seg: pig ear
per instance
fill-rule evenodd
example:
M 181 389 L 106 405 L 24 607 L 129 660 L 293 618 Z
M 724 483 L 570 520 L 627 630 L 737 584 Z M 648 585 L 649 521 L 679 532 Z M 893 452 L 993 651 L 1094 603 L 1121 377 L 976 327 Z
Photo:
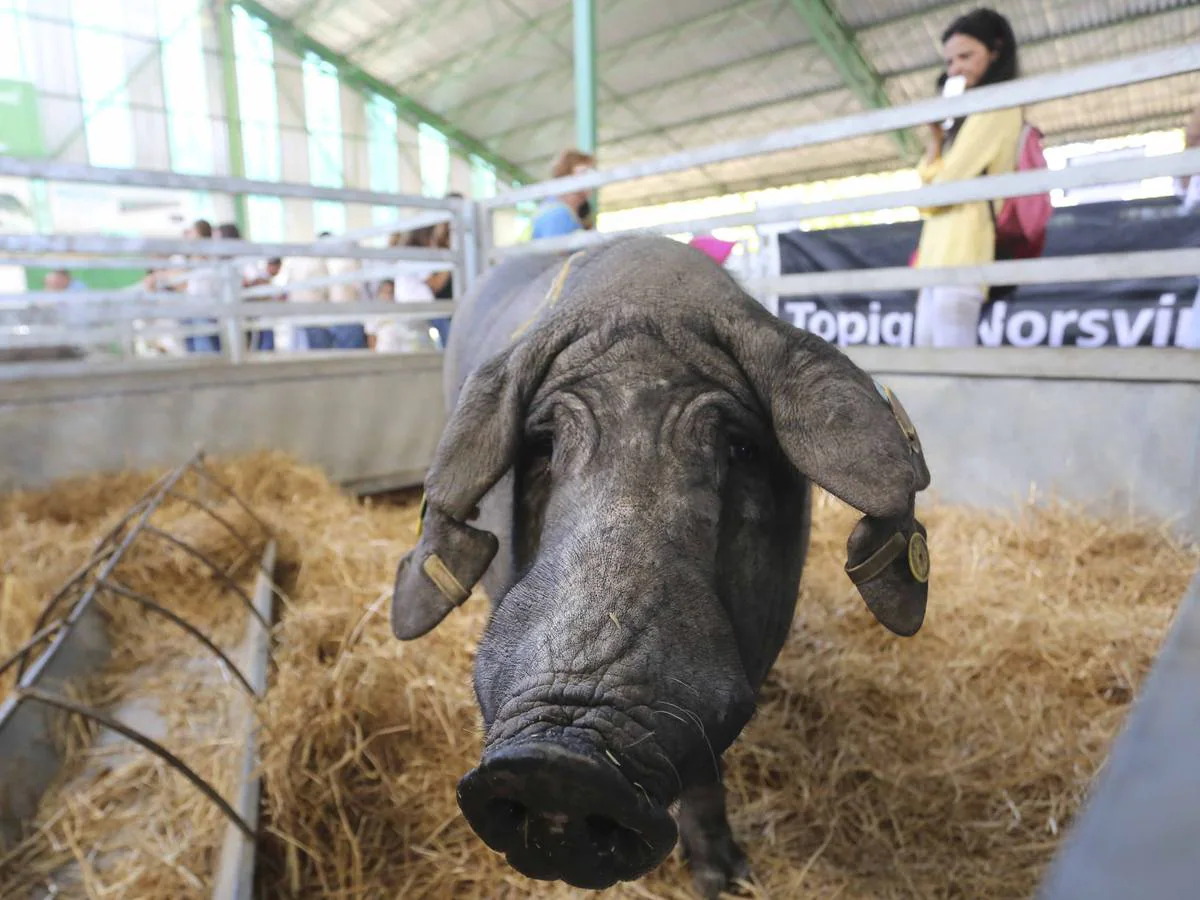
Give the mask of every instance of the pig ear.
M 428 633 L 468 597 L 493 560 L 500 544 L 494 535 L 466 524 L 478 515 L 477 504 L 513 464 L 521 442 L 526 408 L 541 379 L 548 358 L 538 341 L 525 340 L 484 364 L 467 380 L 442 435 L 425 482 L 425 493 L 420 512 L 420 540 L 400 562 L 396 577 L 391 610 L 392 631 L 401 640 L 411 640 Z
M 750 382 L 770 418 L 777 441 L 796 469 L 816 484 L 866 514 L 849 538 L 846 571 L 877 620 L 896 634 L 910 636 L 918 631 L 923 621 L 928 589 L 929 560 L 924 527 L 914 518 L 915 494 L 929 485 L 930 477 L 917 433 L 896 396 L 849 360 L 840 350 L 816 336 L 779 320 L 755 304 L 749 318 L 716 320 L 717 333 Z

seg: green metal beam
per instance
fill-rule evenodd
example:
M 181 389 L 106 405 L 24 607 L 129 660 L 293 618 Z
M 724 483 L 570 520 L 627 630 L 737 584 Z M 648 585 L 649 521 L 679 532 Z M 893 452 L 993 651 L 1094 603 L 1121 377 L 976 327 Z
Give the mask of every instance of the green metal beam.
M 585 152 L 594 154 L 597 149 L 597 69 L 596 12 L 594 0 L 574 0 L 574 65 L 576 132 L 576 142 L 579 149 Z
M 221 57 L 230 176 L 245 177 L 245 160 L 236 65 L 236 55 L 231 0 L 222 0 L 214 7 Z M 249 238 L 249 221 L 245 194 L 233 194 L 233 199 L 236 223 L 242 235 Z
M 507 180 L 527 184 L 533 183 L 537 180 L 520 167 L 496 154 L 482 142 L 459 129 L 446 119 L 367 72 L 345 57 L 313 39 L 290 23 L 254 0 L 233 0 L 248 13 L 266 23 L 274 40 L 301 57 L 308 53 L 312 53 L 336 68 L 340 79 L 345 83 L 365 93 L 370 92 L 383 97 L 395 104 L 399 117 L 412 124 L 426 124 L 435 128 L 447 138 L 452 150 L 463 156 L 474 155 L 492 165 L 500 176 Z
M 546 31 L 545 19 L 533 17 L 523 11 L 511 0 L 501 0 L 518 18 L 528 21 L 535 31 L 542 31 L 546 40 L 564 60 L 574 67 L 578 59 L 590 56 L 591 60 L 590 68 L 593 87 L 590 97 L 578 99 L 578 108 L 594 110 L 589 135 L 585 130 L 577 133 L 576 146 L 594 154 L 598 149 L 598 96 L 603 95 L 607 102 L 623 108 L 640 121 L 652 125 L 638 108 L 626 102 L 624 97 L 601 78 L 598 69 L 595 35 L 595 20 L 600 11 L 595 0 L 588 0 L 592 7 L 590 15 L 585 11 L 584 20 L 590 21 L 591 39 L 575 31 L 575 37 L 583 39 L 585 47 L 569 46 L 555 33 Z M 667 140 L 675 150 L 684 150 L 684 146 L 667 136 Z M 721 183 L 711 178 L 715 188 L 721 189 Z M 700 171 L 708 176 L 708 167 L 701 167 Z M 593 191 L 593 205 L 597 202 Z M 609 13 L 616 7 L 610 6 Z M 574 2 L 571 9 L 574 15 Z
M 658 51 L 685 43 L 690 33 L 730 26 L 734 19 L 742 17 L 747 7 L 762 6 L 765 0 L 738 0 L 729 5 L 698 17 L 642 35 L 600 52 L 598 58 L 605 71 L 619 67 L 623 60 L 631 57 L 650 58 Z M 547 83 L 560 83 L 570 76 L 571 66 L 569 62 L 564 66 L 551 65 L 534 72 L 529 72 L 523 80 L 471 95 L 462 103 L 455 106 L 450 112 L 455 118 L 468 119 L 477 109 L 491 107 L 500 102 L 515 102 Z M 436 81 L 450 74 L 440 66 L 435 66 L 425 76 L 426 80 Z M 555 27 L 547 15 L 545 29 Z M 613 5 L 630 2 L 630 0 L 613 0 Z M 749 28 L 756 29 L 762 27 L 756 20 Z M 560 27 L 567 27 L 571 23 L 564 18 Z M 485 52 L 486 45 L 478 52 Z
M 834 88 L 823 87 L 743 107 L 726 110 L 614 136 L 610 143 L 617 146 L 636 140 L 664 135 L 668 131 L 727 121 L 733 126 L 738 118 L 807 100 L 830 96 L 847 89 L 840 85 Z M 624 100 L 638 101 L 651 98 L 658 91 L 671 90 L 693 83 L 701 87 L 714 80 L 753 81 L 754 75 L 740 70 L 758 63 L 767 64 L 781 57 L 793 56 L 811 44 L 805 41 L 709 70 L 689 74 L 644 90 L 624 95 Z M 1131 14 L 1120 23 L 1085 24 L 1057 34 L 1029 41 L 1022 45 L 1023 52 L 1050 45 L 1060 40 L 1095 33 L 1107 33 L 1126 24 L 1163 15 L 1161 11 Z M 515 135 L 523 135 L 528 144 L 540 145 L 539 131 L 570 118 L 568 114 L 557 114 L 488 136 L 488 140 L 500 146 Z M 888 78 L 904 78 L 915 74 L 930 73 L 930 85 L 941 61 L 934 63 L 921 63 L 889 73 Z M 921 18 L 921 14 L 905 13 L 869 26 L 873 30 Z M 522 159 L 522 165 L 531 168 L 541 164 L 546 157 Z M 958 9 L 960 0 L 952 1 L 927 10 Z M 676 105 L 687 108 L 687 98 L 681 98 Z
M 733 83 L 753 83 L 757 72 L 781 59 L 787 58 L 796 61 L 794 76 L 807 75 L 813 64 L 804 61 L 812 57 L 799 55 L 813 44 L 809 41 L 803 40 L 757 56 L 739 59 L 729 63 L 696 71 L 665 81 L 659 82 L 650 87 L 605 100 L 600 103 L 601 110 L 637 101 L 654 102 L 656 98 L 666 92 L 691 85 L 695 88 L 690 93 L 695 95 L 726 78 Z M 559 123 L 570 117 L 570 113 L 556 113 L 488 135 L 488 140 L 499 147 L 514 135 L 536 135 L 542 128 Z M 788 102 L 808 95 L 794 95 L 773 102 Z M 664 132 L 675 126 L 654 126 Z
M 883 109 L 891 106 L 890 100 L 885 90 L 883 79 L 865 57 L 850 30 L 840 19 L 827 0 L 791 0 L 792 5 L 806 24 L 814 39 L 833 63 L 847 86 L 867 108 Z M 913 163 L 921 156 L 923 149 L 919 140 L 908 129 L 892 133 L 903 158 Z

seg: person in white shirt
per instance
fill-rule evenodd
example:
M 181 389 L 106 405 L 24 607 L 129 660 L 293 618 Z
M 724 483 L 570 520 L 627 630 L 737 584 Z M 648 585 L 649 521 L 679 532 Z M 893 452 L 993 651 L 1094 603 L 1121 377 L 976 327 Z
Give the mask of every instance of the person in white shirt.
M 194 301 L 216 303 L 224 298 L 222 272 L 216 259 L 211 264 L 190 269 L 187 274 L 183 293 Z M 211 333 L 189 336 L 184 340 L 188 353 L 221 353 L 221 340 L 217 318 L 206 318 L 200 319 L 185 319 L 181 322 L 188 327 L 212 325 Z M 208 240 L 213 238 L 213 229 L 209 222 L 201 219 L 196 221 L 185 234 L 187 238 L 195 240 Z M 204 259 L 197 253 L 192 259 Z
M 281 288 L 330 275 L 325 259 L 313 257 L 289 257 L 283 261 L 277 281 Z M 318 335 L 316 346 L 308 341 L 311 333 L 325 330 L 315 326 L 311 327 L 297 326 L 286 320 L 276 327 L 275 345 L 277 349 L 290 350 L 316 349 L 323 343 Z M 285 291 L 287 301 L 294 303 L 329 303 L 329 287 L 311 287 Z
M 337 323 L 320 329 L 309 329 L 309 346 L 318 349 L 367 349 L 367 335 L 362 323 Z M 360 301 L 362 296 L 361 283 L 355 282 L 345 282 L 329 286 L 329 301 L 333 303 L 352 303 Z M 326 262 L 329 275 L 345 275 L 359 270 L 360 264 L 358 260 L 350 258 L 331 258 Z M 328 231 L 319 235 L 320 240 L 332 237 Z
M 403 320 L 379 319 L 369 324 L 366 329 L 371 341 L 371 347 L 375 352 L 397 353 L 436 349 L 438 345 L 428 331 L 428 323 L 423 320 Z M 433 291 L 425 282 L 415 276 L 399 273 L 394 279 L 381 282 L 376 297 L 377 302 L 417 303 L 434 301 Z
M 258 287 L 277 284 L 282 267 L 282 261 L 278 257 L 248 265 L 243 274 L 243 282 L 246 287 Z M 270 328 L 253 328 L 250 333 L 250 348 L 257 351 L 271 351 L 275 349 L 275 332 Z M 285 300 L 285 296 L 278 295 L 262 298 L 255 298 L 255 302 L 273 302 Z M 255 325 L 261 320 L 252 317 L 247 323 Z

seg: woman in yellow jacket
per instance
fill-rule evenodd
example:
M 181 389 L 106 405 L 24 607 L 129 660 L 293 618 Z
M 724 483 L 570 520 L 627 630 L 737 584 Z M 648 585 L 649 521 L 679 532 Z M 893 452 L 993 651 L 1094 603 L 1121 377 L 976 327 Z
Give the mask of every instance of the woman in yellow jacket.
M 931 125 L 933 140 L 917 169 L 924 184 L 936 184 L 1014 171 L 1023 120 L 1022 109 L 1012 108 L 974 114 L 958 120 L 945 132 L 940 124 Z M 957 18 L 941 36 L 946 68 L 942 79 L 962 75 L 967 89 L 1014 79 L 1018 73 L 1017 47 L 1011 26 L 1004 16 L 984 7 Z M 921 210 L 925 217 L 914 267 L 929 268 L 986 264 L 995 261 L 995 218 L 1002 201 L 981 201 Z M 918 294 L 913 343 L 919 346 L 953 347 L 977 345 L 979 315 L 987 293 L 986 285 L 924 287 Z

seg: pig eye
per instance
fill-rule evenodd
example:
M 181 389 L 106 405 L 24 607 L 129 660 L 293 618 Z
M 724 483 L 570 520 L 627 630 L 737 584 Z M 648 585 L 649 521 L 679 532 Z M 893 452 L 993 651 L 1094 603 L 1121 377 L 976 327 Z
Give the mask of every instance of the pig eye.
M 552 433 L 547 432 L 532 435 L 526 440 L 525 451 L 530 457 L 540 459 L 550 459 L 553 455 L 554 445 Z
M 749 441 L 735 438 L 730 441 L 728 448 L 728 457 L 730 462 L 734 464 L 744 464 L 753 462 L 757 459 L 758 453 L 757 447 Z

